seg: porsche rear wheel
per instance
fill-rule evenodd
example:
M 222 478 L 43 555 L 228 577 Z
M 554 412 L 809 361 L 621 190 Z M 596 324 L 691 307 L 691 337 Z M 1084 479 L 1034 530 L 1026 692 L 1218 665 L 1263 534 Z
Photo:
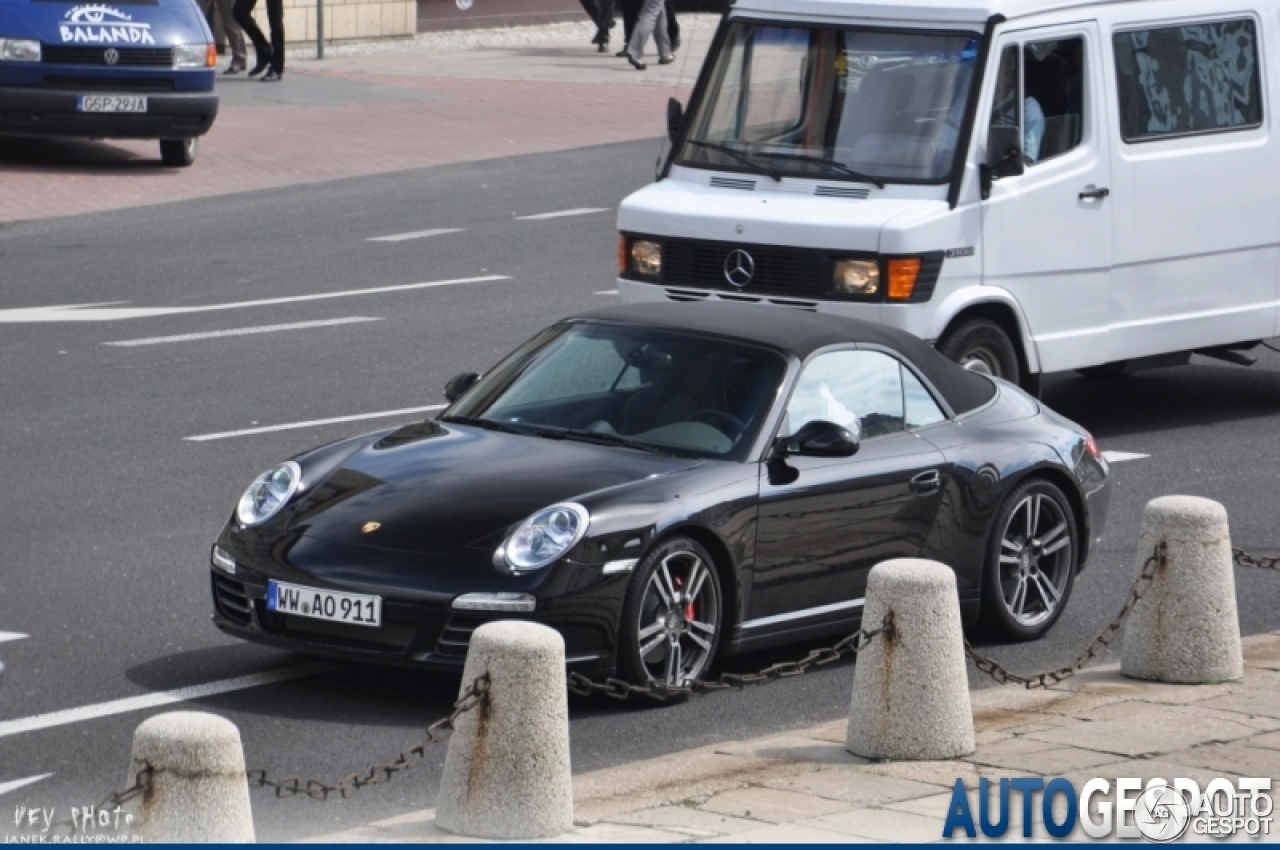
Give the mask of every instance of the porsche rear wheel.
M 705 675 L 716 655 L 723 630 L 723 600 L 718 573 L 707 550 L 692 538 L 680 536 L 664 541 L 645 557 L 636 568 L 623 608 L 618 669 L 622 678 L 636 685 L 655 683 L 679 687 Z
M 981 609 L 983 625 L 994 636 L 1015 640 L 1030 640 L 1042 636 L 1059 618 L 1069 599 L 1078 562 L 1076 521 L 1069 502 L 1060 489 L 1049 481 L 1035 479 L 1019 485 L 1002 504 L 989 545 Z

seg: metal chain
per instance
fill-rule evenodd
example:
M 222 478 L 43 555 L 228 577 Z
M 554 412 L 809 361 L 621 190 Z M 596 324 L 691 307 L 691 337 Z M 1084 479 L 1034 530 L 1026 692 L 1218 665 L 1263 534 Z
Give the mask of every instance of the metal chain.
M 969 641 L 965 639 L 965 653 L 975 664 L 979 671 L 990 676 L 999 684 L 1011 683 L 1022 684 L 1026 689 L 1047 688 L 1073 676 L 1101 655 L 1114 638 L 1138 601 L 1143 595 L 1158 570 L 1163 568 L 1166 563 L 1167 549 L 1163 541 L 1156 545 L 1134 582 L 1123 606 L 1115 618 L 1096 634 L 1077 658 L 1069 665 L 1053 670 L 1024 676 L 1012 672 L 991 657 L 983 655 L 975 651 Z
M 757 673 L 740 674 L 722 673 L 716 680 L 693 680 L 678 686 L 655 682 L 645 685 L 637 685 L 615 678 L 609 678 L 602 682 L 594 681 L 578 673 L 568 673 L 567 682 L 570 692 L 583 696 L 600 693 L 612 698 L 623 700 L 639 695 L 660 701 L 701 695 L 728 690 L 741 690 L 750 685 L 762 684 L 807 673 L 811 668 L 823 666 L 839 660 L 846 655 L 855 656 L 864 649 L 878 636 L 891 633 L 893 629 L 893 615 L 891 611 L 885 615 L 881 626 L 872 630 L 861 629 L 846 637 L 831 647 L 814 650 L 800 660 L 773 664 Z
M 157 771 L 149 765 L 136 772 L 134 784 L 122 791 L 110 793 L 88 811 L 92 812 L 92 817 L 77 818 L 74 812 L 83 810 L 73 810 L 73 815 L 50 826 L 46 834 L 55 835 L 63 831 L 73 836 L 92 820 L 97 820 L 97 814 L 105 810 L 112 813 L 125 803 L 149 793 L 152 787 L 152 778 Z M 131 814 L 128 819 L 132 821 Z
M 1251 555 L 1240 549 L 1233 547 L 1233 560 L 1236 566 L 1280 571 L 1280 556 L 1257 556 Z
M 333 797 L 345 799 L 355 792 L 369 786 L 387 783 L 425 758 L 426 752 L 430 747 L 443 741 L 454 728 L 459 717 L 477 707 L 487 698 L 491 678 L 487 673 L 476 678 L 471 685 L 454 704 L 452 713 L 427 727 L 427 737 L 403 752 L 394 761 L 372 766 L 367 773 L 352 773 L 336 784 L 314 779 L 305 781 L 295 776 L 272 780 L 265 770 L 247 770 L 248 785 L 252 788 L 273 788 L 278 799 L 303 795 L 321 802 L 327 802 Z

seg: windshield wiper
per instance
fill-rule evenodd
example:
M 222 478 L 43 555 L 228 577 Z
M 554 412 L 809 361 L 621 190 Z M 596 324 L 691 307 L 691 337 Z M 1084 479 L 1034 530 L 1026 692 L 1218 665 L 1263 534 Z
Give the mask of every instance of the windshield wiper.
M 837 170 L 842 174 L 856 180 L 873 184 L 878 188 L 884 189 L 886 184 L 881 179 L 862 173 L 850 168 L 843 163 L 831 158 L 809 156 L 809 155 L 778 152 L 761 155 L 791 161 L 799 161 L 828 166 Z
M 606 432 L 597 432 L 578 429 L 557 429 L 545 432 L 543 436 L 560 436 L 567 439 L 577 439 L 583 441 L 622 446 L 665 456 L 673 456 L 671 452 L 662 449 L 656 446 L 638 441 L 619 435 Z
M 538 431 L 498 421 L 477 417 L 449 416 L 441 419 L 441 421 L 459 424 L 469 425 L 499 432 L 529 436 L 541 436 Z
M 755 172 L 771 178 L 776 182 L 781 182 L 782 178 L 780 174 L 769 169 L 751 160 L 747 154 L 724 145 L 696 140 L 688 140 L 689 144 L 706 149 L 724 153 L 745 164 Z

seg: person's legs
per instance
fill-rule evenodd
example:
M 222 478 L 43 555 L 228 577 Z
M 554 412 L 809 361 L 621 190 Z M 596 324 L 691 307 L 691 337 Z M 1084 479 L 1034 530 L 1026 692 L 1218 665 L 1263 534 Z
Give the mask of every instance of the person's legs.
M 680 44 L 680 29 L 673 0 L 666 0 L 665 4 L 665 8 L 667 24 L 666 28 L 672 51 L 678 48 Z
M 656 35 L 656 29 L 664 11 L 664 0 L 645 0 L 639 11 L 634 29 L 628 44 L 627 53 L 634 63 L 638 63 L 642 56 L 647 42 L 651 35 Z M 659 48 L 660 57 L 667 55 Z M 663 44 L 667 40 L 664 32 L 662 36 Z
M 621 0 L 622 6 L 622 13 L 624 28 L 624 39 L 625 43 L 629 44 L 633 35 L 637 19 L 643 0 Z
M 658 52 L 660 62 L 664 63 L 669 62 L 672 55 L 671 42 L 668 33 L 668 26 L 666 4 L 662 3 L 659 7 L 659 12 L 655 19 L 653 34 Z
M 259 73 L 271 64 L 272 58 L 272 49 L 266 38 L 251 15 L 258 0 L 235 0 L 233 12 L 234 17 L 254 45 L 256 62 L 252 73 Z
M 271 33 L 272 68 L 278 76 L 283 73 L 285 61 L 285 36 L 283 10 L 283 0 L 266 0 L 269 24 Z
M 232 54 L 232 60 L 231 67 L 237 67 L 243 69 L 247 64 L 247 50 L 244 31 L 236 21 L 234 14 L 234 0 L 216 0 L 218 10 Z

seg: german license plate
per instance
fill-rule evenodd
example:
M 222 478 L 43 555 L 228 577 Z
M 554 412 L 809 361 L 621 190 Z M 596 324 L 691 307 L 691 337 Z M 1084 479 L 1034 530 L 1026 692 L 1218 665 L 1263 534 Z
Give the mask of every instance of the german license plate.
M 381 597 L 374 595 L 357 594 L 326 590 L 268 580 L 267 607 L 270 611 L 334 622 L 377 627 L 381 625 Z
M 78 97 L 77 110 L 81 112 L 146 113 L 148 109 L 147 96 L 101 95 L 83 95 Z

